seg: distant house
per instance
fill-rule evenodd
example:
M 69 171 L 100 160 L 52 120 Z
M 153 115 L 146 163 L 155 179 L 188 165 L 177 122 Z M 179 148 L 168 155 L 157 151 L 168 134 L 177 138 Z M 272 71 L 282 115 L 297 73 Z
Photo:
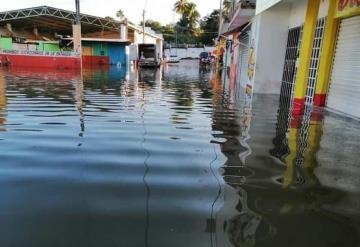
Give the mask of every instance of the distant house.
M 67 62 L 72 57 L 80 56 L 73 52 L 72 35 L 73 37 L 73 25 L 76 16 L 75 12 L 46 6 L 0 12 L 0 62 L 4 63 L 8 62 L 16 65 L 20 61 L 22 65 L 47 66 L 61 66 L 60 61 L 54 64 L 47 63 L 48 59 L 43 59 L 45 64 L 33 63 L 29 56 L 52 56 L 61 59 L 63 64 L 63 56 L 68 57 Z M 135 25 L 117 21 L 109 18 L 104 18 L 83 14 L 81 14 L 82 56 L 84 65 L 119 65 L 126 66 L 130 58 L 130 47 L 142 42 L 142 28 Z M 158 45 L 159 51 L 162 51 L 162 43 L 163 39 L 162 35 L 158 34 L 147 28 L 145 32 L 145 42 Z M 75 66 L 75 62 L 68 65 L 71 67 Z M 18 57 L 19 55 L 23 56 L 19 61 Z M 24 58 L 30 62 L 24 62 Z

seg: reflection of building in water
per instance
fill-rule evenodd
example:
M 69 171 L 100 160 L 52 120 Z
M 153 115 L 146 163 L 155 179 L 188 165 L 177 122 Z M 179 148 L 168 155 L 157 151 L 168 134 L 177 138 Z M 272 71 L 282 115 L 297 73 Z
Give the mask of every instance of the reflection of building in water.
M 215 215 L 216 229 L 215 246 L 253 246 L 273 235 L 275 231 L 273 226 L 259 213 L 249 206 L 255 204 L 250 201 L 247 190 L 244 189 L 247 179 L 255 175 L 253 170 L 247 166 L 247 158 L 251 153 L 251 149 L 247 142 L 250 138 L 249 134 L 252 114 L 252 103 L 251 98 L 244 92 L 230 93 L 230 97 L 236 96 L 236 98 L 232 99 L 225 103 L 215 99 L 215 105 L 215 111 L 213 117 L 213 129 L 217 134 L 212 135 L 216 138 L 214 142 L 220 145 L 222 154 L 225 156 L 226 160 L 222 168 L 223 171 L 222 176 L 226 183 L 222 192 L 222 197 L 223 203 Z
M 287 188 L 293 185 L 314 185 L 318 183 L 313 171 L 317 165 L 316 154 L 319 149 L 322 133 L 322 115 L 319 113 L 313 113 L 311 107 L 306 107 L 303 117 L 295 116 L 294 119 L 291 115 L 291 109 L 289 99 L 286 95 L 281 95 L 278 115 L 278 119 L 276 132 L 276 136 L 273 141 L 275 147 L 271 150 L 271 154 L 279 159 L 284 163 L 286 167 L 282 183 L 284 188 Z
M 216 203 L 216 212 L 213 217 L 215 222 L 217 246 L 286 246 L 291 238 L 294 246 L 325 246 L 329 243 L 340 240 L 343 246 L 352 246 L 356 239 L 354 235 L 355 229 L 342 214 L 329 209 L 339 201 L 343 201 L 344 193 L 336 188 L 322 186 L 318 179 L 319 175 L 314 172 L 318 164 L 316 155 L 322 138 L 322 122 L 321 114 L 316 114 L 306 108 L 305 114 L 300 120 L 291 118 L 287 105 L 280 104 L 276 137 L 274 141 L 275 147 L 271 152 L 272 156 L 279 159 L 269 159 L 268 150 L 254 141 L 250 141 L 248 132 L 252 123 L 252 140 L 256 140 L 263 132 L 257 127 L 258 122 L 251 122 L 251 105 L 242 104 L 236 105 L 237 99 L 221 103 L 216 105 L 213 117 L 213 127 L 215 139 L 220 146 L 225 159 L 222 175 L 226 184 L 222 188 L 221 196 Z M 254 105 L 255 113 L 259 112 L 257 100 Z M 293 225 L 307 229 L 300 232 Z M 257 115 L 252 116 L 257 120 L 261 120 Z M 248 143 L 255 143 L 250 148 Z M 344 232 L 340 229 L 349 229 Z
M 4 125 L 6 122 L 6 108 L 7 104 L 6 91 L 6 83 L 4 75 L 1 70 L 0 73 L 0 131 L 2 131 L 6 130 L 5 126 Z
M 161 82 L 162 80 L 162 76 L 161 69 L 157 68 L 139 68 L 138 71 L 138 80 L 142 82 L 154 83 L 155 82 Z

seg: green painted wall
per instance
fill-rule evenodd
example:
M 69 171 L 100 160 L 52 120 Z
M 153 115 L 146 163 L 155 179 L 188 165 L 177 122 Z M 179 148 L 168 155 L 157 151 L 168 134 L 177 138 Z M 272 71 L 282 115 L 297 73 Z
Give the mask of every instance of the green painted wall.
M 10 37 L 0 37 L 0 49 L 8 50 L 12 49 L 12 38 Z
M 86 41 L 82 43 L 84 45 L 82 46 L 91 47 L 93 48 L 93 55 L 96 56 L 107 56 L 109 55 L 109 51 L 108 44 L 99 42 L 92 42 Z
M 49 43 L 44 43 L 44 51 L 54 51 L 52 52 L 60 51 L 60 49 L 59 44 Z
M 39 42 L 39 44 L 37 48 L 38 51 L 48 51 L 53 52 L 60 51 L 60 49 L 59 44 L 55 43 L 49 43 L 43 42 Z
M 108 51 L 108 45 L 100 42 L 95 42 L 94 44 L 93 42 L 94 54 L 94 55 L 99 56 L 108 56 L 109 52 Z

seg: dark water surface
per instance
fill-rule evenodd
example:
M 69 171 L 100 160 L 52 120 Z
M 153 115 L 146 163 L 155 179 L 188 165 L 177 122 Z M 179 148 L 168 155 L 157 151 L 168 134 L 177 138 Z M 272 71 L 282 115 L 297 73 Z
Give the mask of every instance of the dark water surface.
M 82 75 L 75 72 L 11 69 L 0 69 L 0 247 L 13 247 L 72 246 L 77 247 L 154 246 L 190 247 L 271 246 L 350 246 L 360 246 L 360 129 L 358 121 L 330 113 L 315 112 L 298 119 L 290 119 L 286 98 L 275 95 L 260 94 L 249 97 L 234 86 L 222 83 L 219 78 L 208 71 L 199 70 L 196 62 L 183 62 L 158 70 L 128 71 L 115 68 L 85 70 Z

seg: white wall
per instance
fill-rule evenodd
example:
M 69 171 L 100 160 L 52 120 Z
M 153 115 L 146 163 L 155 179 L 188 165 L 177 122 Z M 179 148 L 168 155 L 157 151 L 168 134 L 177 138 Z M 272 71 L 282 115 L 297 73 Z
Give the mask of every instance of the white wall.
M 260 14 L 261 19 L 257 16 L 259 24 L 258 38 L 256 48 L 257 48 L 256 55 L 257 53 L 254 87 L 254 92 L 259 93 L 280 93 L 280 90 L 283 72 L 288 33 L 289 13 L 289 5 L 276 5 L 276 6 Z
M 135 30 L 134 33 L 134 43 L 130 46 L 129 57 L 131 61 L 133 60 L 137 60 L 138 55 L 137 54 L 137 45 L 143 43 L 143 36 L 142 32 Z M 145 43 L 151 44 L 155 44 L 158 50 L 158 52 L 161 59 L 163 52 L 163 41 L 160 39 L 149 35 L 145 35 Z
M 179 49 L 181 48 L 175 49 L 177 48 L 169 49 L 165 49 L 165 51 L 164 51 L 166 56 L 173 55 L 177 55 L 180 59 L 189 58 L 195 59 L 198 58 L 200 53 L 205 51 L 210 52 L 211 52 L 216 48 L 212 47 L 206 47 L 204 48 L 197 48 Z
M 319 18 L 326 17 L 328 13 L 329 4 L 329 0 L 322 0 L 320 5 L 319 14 Z
M 298 0 L 293 2 L 291 5 L 289 20 L 289 27 L 291 28 L 300 26 L 304 24 L 308 0 Z M 321 18 L 327 16 L 328 9 L 329 5 L 329 0 L 322 0 L 320 4 L 318 18 Z
M 256 3 L 256 14 L 259 14 L 269 8 L 281 1 L 282 0 L 257 0 Z
M 289 28 L 292 28 L 300 26 L 304 24 L 304 20 L 305 20 L 307 4 L 308 0 L 300 0 L 293 2 L 291 6 L 289 20 Z

